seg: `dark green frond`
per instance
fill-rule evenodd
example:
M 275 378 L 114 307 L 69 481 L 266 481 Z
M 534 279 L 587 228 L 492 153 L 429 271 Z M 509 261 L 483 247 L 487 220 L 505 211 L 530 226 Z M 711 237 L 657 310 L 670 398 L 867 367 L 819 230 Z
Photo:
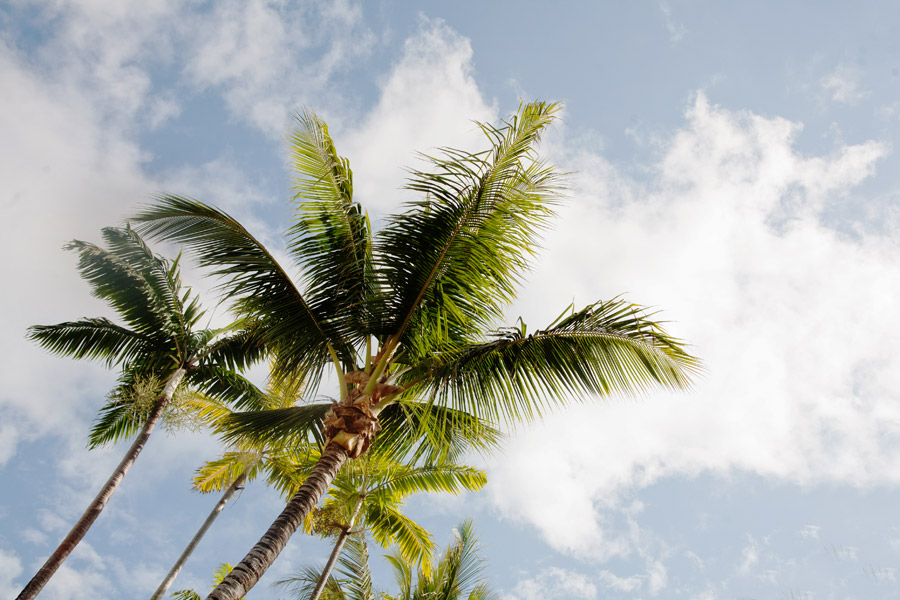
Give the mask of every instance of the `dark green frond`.
M 327 403 L 317 403 L 287 408 L 247 412 L 236 412 L 225 419 L 222 426 L 225 439 L 230 441 L 245 440 L 250 443 L 263 444 L 274 442 L 293 443 L 305 443 L 313 440 L 322 443 L 322 421 L 331 404 Z
M 686 389 L 700 369 L 699 361 L 688 353 L 681 341 L 669 336 L 647 310 L 619 299 L 592 305 L 563 319 L 551 328 L 528 334 L 524 325 L 499 331 L 490 342 L 472 345 L 460 351 L 436 356 L 430 364 L 426 362 L 406 375 L 408 381 L 420 380 L 414 389 L 433 398 L 437 402 L 493 422 L 531 420 L 541 415 L 544 409 L 589 394 L 605 396 L 616 393 L 632 394 L 643 392 L 652 386 Z
M 113 307 L 126 323 L 137 332 L 150 336 L 156 336 L 169 329 L 162 305 L 154 294 L 142 272 L 111 252 L 92 244 L 76 240 L 66 245 L 66 249 L 74 250 L 79 254 L 78 269 L 81 275 L 91 286 L 93 296 L 103 300 Z
M 407 211 L 390 218 L 385 229 L 378 233 L 377 258 L 383 285 L 393 291 L 384 312 L 383 333 L 400 336 L 406 351 L 412 354 L 408 361 L 413 364 L 433 350 L 461 343 L 497 319 L 513 296 L 518 279 L 536 250 L 537 236 L 550 217 L 557 193 L 557 177 L 552 169 L 537 161 L 533 148 L 559 108 L 557 104 L 537 103 L 523 105 L 515 116 L 501 128 L 482 126 L 493 148 L 477 154 L 443 148 L 443 157 L 429 157 L 434 166 L 434 172 L 413 171 L 408 188 L 424 193 L 425 198 L 410 204 Z
M 107 444 L 116 443 L 121 440 L 130 438 L 139 432 L 147 418 L 148 410 L 138 410 L 133 401 L 118 395 L 113 395 L 109 401 L 102 407 L 89 433 L 88 446 L 91 449 Z
M 231 370 L 211 362 L 187 371 L 186 378 L 192 388 L 205 394 L 216 398 L 229 404 L 235 409 L 253 409 L 265 406 L 267 401 L 265 393 L 246 378 Z
M 349 356 L 349 344 L 331 331 L 321 317 L 315 313 L 287 273 L 265 247 L 238 222 L 225 212 L 197 201 L 176 196 L 162 196 L 158 202 L 138 215 L 139 229 L 150 236 L 185 244 L 193 250 L 201 266 L 212 268 L 212 274 L 226 278 L 221 286 L 241 316 L 252 321 L 264 330 L 266 345 L 279 356 L 279 368 L 284 374 L 298 371 L 308 374 L 311 382 L 317 382 L 324 365 L 330 363 L 329 343 Z
M 157 339 L 126 329 L 104 318 L 87 318 L 77 321 L 60 323 L 55 325 L 33 326 L 28 329 L 28 338 L 38 343 L 41 347 L 54 353 L 78 359 L 84 358 L 103 361 L 109 366 L 129 363 L 138 356 L 151 350 L 159 343 Z
M 304 268 L 305 294 L 317 314 L 326 315 L 334 328 L 339 330 L 342 338 L 356 342 L 361 339 L 364 331 L 366 303 L 371 291 L 371 254 L 368 218 L 360 206 L 352 201 L 352 174 L 348 161 L 337 154 L 326 125 L 313 113 L 307 111 L 297 117 L 298 125 L 289 138 L 291 155 L 297 177 L 294 181 L 296 212 L 295 222 L 289 230 L 289 249 L 296 262 Z

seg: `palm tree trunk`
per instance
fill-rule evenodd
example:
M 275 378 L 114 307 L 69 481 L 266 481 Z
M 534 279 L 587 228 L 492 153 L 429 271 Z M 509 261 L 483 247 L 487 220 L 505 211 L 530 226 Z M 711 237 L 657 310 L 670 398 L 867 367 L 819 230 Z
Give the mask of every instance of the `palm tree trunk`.
M 352 514 L 347 525 L 343 527 L 341 532 L 337 539 L 329 558 L 309 599 L 310 600 L 318 600 L 319 597 L 327 582 L 340 554 L 363 503 L 363 498 L 361 495 L 356 503 Z
M 70 532 L 15 600 L 32 600 L 41 590 L 84 536 L 97 518 L 140 453 L 168 403 L 185 374 L 185 369 L 179 368 L 169 378 L 163 390 L 157 399 L 141 431 L 118 466 Z
M 241 489 L 247 473 L 241 473 L 224 493 L 171 569 L 163 581 L 149 600 L 159 600 L 163 598 L 198 544 L 212 524 L 236 492 Z
M 237 600 L 243 597 L 255 584 L 274 561 L 307 515 L 327 490 L 340 468 L 348 457 L 348 450 L 335 443 L 330 443 L 326 447 L 313 471 L 267 531 L 245 557 L 211 593 L 206 600 Z

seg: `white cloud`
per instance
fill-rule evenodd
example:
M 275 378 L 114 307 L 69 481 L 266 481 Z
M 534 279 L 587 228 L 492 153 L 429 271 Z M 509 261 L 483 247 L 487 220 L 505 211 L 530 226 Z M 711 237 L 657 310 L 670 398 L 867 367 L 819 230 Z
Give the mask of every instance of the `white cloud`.
M 843 63 L 837 66 L 832 72 L 821 78 L 820 85 L 831 97 L 833 101 L 849 105 L 853 105 L 872 94 L 868 91 L 860 89 L 861 70 L 857 66 Z
M 185 73 L 187 78 L 201 89 L 212 87 L 220 89 L 230 111 L 237 119 L 247 120 L 279 140 L 284 131 L 289 110 L 325 96 L 339 104 L 342 94 L 329 94 L 328 85 L 335 71 L 368 54 L 376 39 L 362 21 L 361 6 L 346 1 L 289 3 L 255 0 L 251 2 L 233 1 L 216 3 L 209 14 L 193 15 L 191 22 L 193 28 Z
M 664 24 L 669 35 L 670 42 L 674 44 L 679 42 L 683 39 L 687 32 L 687 28 L 673 17 L 671 5 L 665 0 L 660 0 L 658 4 L 659 8 L 664 20 Z
M 596 585 L 588 578 L 580 573 L 556 567 L 551 567 L 543 570 L 535 576 L 520 580 L 510 594 L 505 596 L 506 600 L 549 600 L 557 598 L 570 598 L 590 600 L 598 597 Z
M 652 394 L 638 401 L 618 399 L 572 408 L 518 434 L 491 468 L 489 489 L 501 513 L 533 523 L 555 548 L 602 558 L 628 552 L 633 542 L 613 536 L 609 522 L 621 497 L 665 477 L 743 470 L 795 482 L 829 481 L 857 484 L 898 481 L 895 465 L 900 455 L 900 410 L 895 391 L 900 385 L 900 364 L 893 349 L 900 325 L 888 317 L 900 289 L 896 234 L 878 234 L 875 224 L 858 221 L 856 238 L 825 226 L 821 214 L 874 171 L 887 146 L 876 142 L 840 147 L 828 156 L 804 157 L 792 147 L 800 124 L 712 106 L 701 93 L 686 114 L 687 122 L 664 147 L 652 181 L 634 181 L 597 155 L 585 152 L 560 153 L 561 142 L 552 148 L 565 169 L 578 169 L 572 198 L 547 241 L 543 260 L 516 307 L 534 327 L 554 317 L 554 311 L 575 299 L 577 305 L 623 293 L 630 300 L 663 308 L 670 330 L 693 343 L 709 372 L 689 395 Z
M 737 569 L 739 574 L 748 575 L 759 562 L 759 546 L 752 536 L 748 536 L 748 542 L 741 551 L 741 562 Z
M 419 33 L 406 41 L 402 57 L 382 85 L 380 102 L 366 117 L 361 125 L 343 135 L 335 134 L 337 148 L 350 159 L 354 172 L 354 196 L 371 210 L 383 213 L 395 208 L 406 195 L 400 189 L 406 178 L 404 166 L 421 167 L 422 163 L 414 159 L 416 152 L 430 153 L 438 146 L 469 148 L 482 142 L 482 134 L 473 121 L 495 121 L 498 109 L 483 98 L 472 75 L 472 50 L 468 40 L 457 34 L 441 21 L 422 20 Z

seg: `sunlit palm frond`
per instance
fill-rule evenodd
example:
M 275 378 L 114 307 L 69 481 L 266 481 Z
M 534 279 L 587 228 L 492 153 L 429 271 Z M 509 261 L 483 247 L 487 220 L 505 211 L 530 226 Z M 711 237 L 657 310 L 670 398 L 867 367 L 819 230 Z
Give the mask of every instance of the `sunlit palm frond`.
M 386 503 L 368 502 L 365 507 L 365 521 L 374 541 L 386 548 L 394 543 L 405 560 L 414 564 L 420 564 L 424 560 L 430 559 L 433 550 L 434 544 L 428 531 L 400 512 L 399 507 L 392 503 Z
M 245 476 L 247 482 L 252 481 L 257 476 L 262 456 L 258 453 L 252 452 L 226 452 L 221 458 L 204 463 L 195 473 L 192 483 L 195 490 L 205 493 L 226 490 L 241 474 Z
M 534 146 L 559 109 L 558 104 L 536 103 L 523 105 L 517 114 L 501 128 L 482 126 L 493 148 L 478 154 L 444 148 L 443 156 L 430 158 L 434 166 L 434 172 L 413 171 L 408 187 L 425 194 L 425 198 L 410 204 L 407 211 L 389 219 L 386 227 L 377 234 L 376 252 L 380 277 L 393 293 L 384 310 L 384 331 L 401 339 L 407 352 L 412 352 L 411 363 L 447 343 L 458 343 L 497 320 L 506 304 L 514 297 L 515 285 L 536 249 L 538 232 L 546 225 L 557 195 L 557 178 L 553 170 L 536 160 Z
M 425 402 L 404 398 L 386 407 L 378 416 L 382 427 L 369 453 L 378 454 L 383 453 L 389 456 L 406 456 L 409 462 L 422 461 L 426 463 L 455 462 L 466 452 L 473 451 L 488 453 L 499 444 L 503 434 L 482 420 L 463 411 L 429 402 Z
M 289 231 L 289 250 L 298 264 L 303 266 L 307 298 L 318 314 L 324 315 L 344 339 L 356 342 L 364 336 L 367 304 L 371 291 L 371 253 L 369 223 L 365 212 L 352 198 L 352 173 L 347 160 L 338 155 L 325 123 L 309 110 L 297 116 L 297 126 L 289 138 L 291 156 L 297 177 L 294 181 L 296 208 L 295 221 Z
M 656 385 L 679 389 L 687 388 L 700 369 L 699 361 L 685 350 L 683 343 L 669 335 L 647 310 L 620 299 L 591 305 L 563 319 L 551 327 L 528 334 L 524 324 L 497 332 L 492 340 L 435 358 L 431 364 L 426 362 L 405 375 L 412 382 L 421 377 L 419 384 L 410 383 L 419 393 L 429 395 L 437 402 L 493 422 L 504 420 L 510 423 L 538 418 L 547 408 L 589 395 L 634 394 Z

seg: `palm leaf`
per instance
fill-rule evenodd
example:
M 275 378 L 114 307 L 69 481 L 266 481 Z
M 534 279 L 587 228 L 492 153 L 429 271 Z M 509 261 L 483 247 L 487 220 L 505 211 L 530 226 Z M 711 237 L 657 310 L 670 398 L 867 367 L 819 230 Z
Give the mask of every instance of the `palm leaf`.
M 318 315 L 326 315 L 344 340 L 361 340 L 364 330 L 366 301 L 370 295 L 371 259 L 368 218 L 360 206 L 352 201 L 352 174 L 347 159 L 338 156 L 326 125 L 313 113 L 308 111 L 297 116 L 298 126 L 289 138 L 291 155 L 297 177 L 294 182 L 296 206 L 295 222 L 289 230 L 289 249 L 298 264 L 303 265 L 306 296 Z
M 319 315 L 315 313 L 287 273 L 265 247 L 231 216 L 220 210 L 197 201 L 176 196 L 162 196 L 156 204 L 138 215 L 139 229 L 148 235 L 185 244 L 194 251 L 201 266 L 211 267 L 213 274 L 226 279 L 221 287 L 234 302 L 234 307 L 240 315 L 253 321 L 264 331 L 267 347 L 277 351 L 280 373 L 287 374 L 297 372 L 306 373 L 311 382 L 318 382 L 324 365 L 330 363 L 329 344 L 347 355 L 351 355 L 348 343 L 337 335 Z
M 404 560 L 413 564 L 420 564 L 425 560 L 430 560 L 434 545 L 430 534 L 426 530 L 404 515 L 398 510 L 397 506 L 391 503 L 368 502 L 365 507 L 366 515 L 366 523 L 374 541 L 386 548 L 394 542 Z
M 433 401 L 493 422 L 536 419 L 549 407 L 586 394 L 608 395 L 615 393 L 632 394 L 642 392 L 655 385 L 686 389 L 700 369 L 699 361 L 685 350 L 683 343 L 667 334 L 647 310 L 620 300 L 594 304 L 565 318 L 550 328 L 528 335 L 525 325 L 498 331 L 491 341 L 471 345 L 459 351 L 436 356 L 430 364 L 425 363 L 405 374 L 409 386 L 418 393 L 428 395 Z
M 386 227 L 378 235 L 379 274 L 385 286 L 393 291 L 383 316 L 383 333 L 393 335 L 413 356 L 407 360 L 411 365 L 437 347 L 460 343 L 498 318 L 515 293 L 515 285 L 535 250 L 538 231 L 546 225 L 557 192 L 554 170 L 534 160 L 534 145 L 559 108 L 557 104 L 536 103 L 523 105 L 516 116 L 501 129 L 481 125 L 493 147 L 490 151 L 476 154 L 444 148 L 442 157 L 429 157 L 436 170 L 431 173 L 413 171 L 408 188 L 425 193 L 425 198 L 410 204 L 407 211 L 389 219 Z
M 122 327 L 104 318 L 85 318 L 81 320 L 43 326 L 33 326 L 28 329 L 28 338 L 38 343 L 41 347 L 54 353 L 78 359 L 102 360 L 108 367 L 130 362 L 139 356 L 146 353 L 158 343 L 158 339 Z
M 206 493 L 224 490 L 233 484 L 240 475 L 244 474 L 248 483 L 257 477 L 261 457 L 259 453 L 247 452 L 227 452 L 221 458 L 204 463 L 195 473 L 192 483 L 194 488 L 198 491 Z

